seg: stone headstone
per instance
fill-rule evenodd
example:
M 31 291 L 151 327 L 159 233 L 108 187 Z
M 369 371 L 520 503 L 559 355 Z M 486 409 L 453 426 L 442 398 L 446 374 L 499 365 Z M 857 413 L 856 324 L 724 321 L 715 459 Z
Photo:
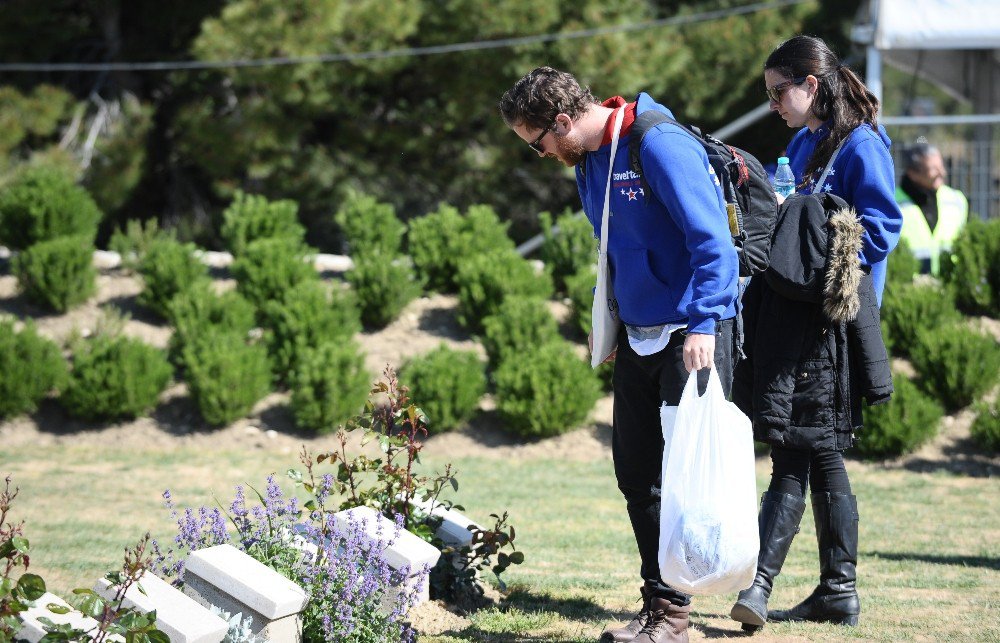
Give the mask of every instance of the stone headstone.
M 300 616 L 308 599 L 306 592 L 295 583 L 231 545 L 224 544 L 195 551 L 186 561 L 184 575 L 184 592 L 203 606 L 213 605 L 231 614 L 240 613 L 251 620 L 250 630 L 254 633 L 261 633 L 271 641 L 284 643 L 301 640 L 302 625 Z
M 228 631 L 228 623 L 168 583 L 147 571 L 139 581 L 138 586 L 134 584 L 126 592 L 123 605 L 145 613 L 156 610 L 156 626 L 168 636 L 172 643 L 220 643 L 225 637 Z M 107 579 L 100 579 L 95 586 L 95 591 L 106 599 L 113 599 L 117 589 Z
M 38 619 L 45 616 L 57 625 L 67 624 L 74 628 L 89 632 L 95 631 L 98 626 L 97 621 L 73 609 L 62 598 L 47 592 L 34 602 L 34 606 L 19 614 L 22 625 L 16 636 L 16 640 L 23 640 L 32 643 L 38 643 L 47 633 L 44 626 Z M 47 605 L 54 604 L 72 610 L 64 614 L 60 614 L 49 611 Z M 108 637 L 113 641 L 122 641 L 121 636 Z
M 430 515 L 441 518 L 442 522 L 435 532 L 436 536 L 446 544 L 458 548 L 470 545 L 472 540 L 472 529 L 480 529 L 479 525 L 454 509 L 450 509 L 439 502 L 424 501 L 413 498 L 409 501 L 411 505 Z

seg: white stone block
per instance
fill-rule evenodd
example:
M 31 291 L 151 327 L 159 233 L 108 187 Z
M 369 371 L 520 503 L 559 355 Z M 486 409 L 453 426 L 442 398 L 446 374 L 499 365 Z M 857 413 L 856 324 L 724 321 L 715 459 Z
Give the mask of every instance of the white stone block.
M 23 625 L 16 636 L 18 640 L 24 640 L 30 643 L 38 643 L 46 634 L 45 627 L 38 619 L 45 616 L 57 625 L 68 624 L 74 628 L 89 632 L 96 630 L 98 626 L 97 621 L 75 610 L 58 596 L 47 592 L 34 602 L 34 606 L 18 615 Z M 52 612 L 46 607 L 50 604 L 54 604 L 73 610 L 64 614 L 59 614 Z M 122 640 L 119 636 L 114 640 Z
M 318 271 L 323 272 L 335 272 L 339 273 L 348 271 L 354 267 L 352 259 L 348 256 L 327 254 L 316 254 L 313 259 L 314 268 Z
M 231 545 L 225 544 L 199 550 L 190 555 L 185 564 L 184 579 L 184 592 L 202 605 L 213 605 L 231 614 L 240 613 L 251 620 L 251 632 L 262 633 L 270 640 L 276 642 L 297 641 L 301 639 L 301 622 L 300 615 L 308 600 L 306 592 L 295 583 Z
M 356 507 L 335 514 L 334 518 L 338 529 L 346 532 L 352 528 L 351 523 L 362 529 L 370 545 L 380 540 L 385 544 L 392 540 L 391 544 L 385 545 L 382 554 L 384 559 L 395 571 L 409 564 L 411 573 L 419 572 L 425 564 L 432 568 L 437 562 L 441 552 L 435 547 L 408 531 L 402 529 L 397 536 L 395 524 L 370 507 Z
M 480 529 L 479 525 L 454 509 L 450 509 L 438 502 L 420 500 L 412 498 L 409 503 L 426 513 L 442 519 L 441 524 L 435 532 L 435 535 L 448 545 L 459 548 L 470 545 L 472 540 L 472 529 Z
M 145 613 L 156 610 L 156 626 L 168 636 L 172 643 L 218 643 L 224 639 L 228 631 L 228 623 L 174 587 L 147 571 L 137 584 L 143 588 L 133 584 L 126 593 L 123 605 Z M 114 597 L 116 589 L 107 579 L 100 579 L 95 586 L 95 591 L 105 598 L 110 599 Z
M 119 253 L 112 251 L 95 250 L 93 254 L 93 266 L 98 269 L 113 269 L 118 267 L 122 264 L 122 259 Z

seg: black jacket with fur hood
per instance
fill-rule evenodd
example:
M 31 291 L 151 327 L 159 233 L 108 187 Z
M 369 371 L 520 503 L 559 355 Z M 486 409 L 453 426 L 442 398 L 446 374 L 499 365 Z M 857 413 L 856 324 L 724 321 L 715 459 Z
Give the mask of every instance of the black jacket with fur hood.
M 861 405 L 862 397 L 871 405 L 888 401 L 893 389 L 887 353 L 881 335 L 878 306 L 871 277 L 864 272 L 859 259 L 863 230 L 853 210 L 836 195 L 793 195 L 782 204 L 773 237 L 768 271 L 750 281 L 743 298 L 746 360 L 741 361 L 734 372 L 733 401 L 752 419 L 755 440 L 801 450 L 842 450 L 851 446 L 862 424 Z

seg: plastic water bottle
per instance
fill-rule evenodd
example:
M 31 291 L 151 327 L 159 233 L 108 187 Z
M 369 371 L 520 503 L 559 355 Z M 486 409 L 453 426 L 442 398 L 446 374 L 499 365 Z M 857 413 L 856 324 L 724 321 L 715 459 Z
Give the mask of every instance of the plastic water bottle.
M 776 193 L 786 198 L 795 192 L 795 177 L 790 167 L 788 157 L 783 156 L 778 158 L 777 165 L 773 180 L 773 186 Z

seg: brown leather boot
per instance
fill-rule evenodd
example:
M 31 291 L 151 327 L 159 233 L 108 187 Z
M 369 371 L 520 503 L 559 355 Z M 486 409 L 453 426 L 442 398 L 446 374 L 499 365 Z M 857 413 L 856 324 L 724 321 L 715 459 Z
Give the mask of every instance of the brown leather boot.
M 678 606 L 671 603 L 666 599 L 654 597 L 650 601 L 649 613 L 647 621 L 636 637 L 632 639 L 632 643 L 687 643 L 689 639 L 687 631 L 689 624 L 689 615 L 692 608 L 690 604 L 686 606 Z
M 624 626 L 605 631 L 600 638 L 599 643 L 628 643 L 632 642 L 646 623 L 648 619 L 650 601 L 651 595 L 644 584 L 640 589 L 642 597 L 642 605 L 641 609 L 638 613 L 629 623 Z

